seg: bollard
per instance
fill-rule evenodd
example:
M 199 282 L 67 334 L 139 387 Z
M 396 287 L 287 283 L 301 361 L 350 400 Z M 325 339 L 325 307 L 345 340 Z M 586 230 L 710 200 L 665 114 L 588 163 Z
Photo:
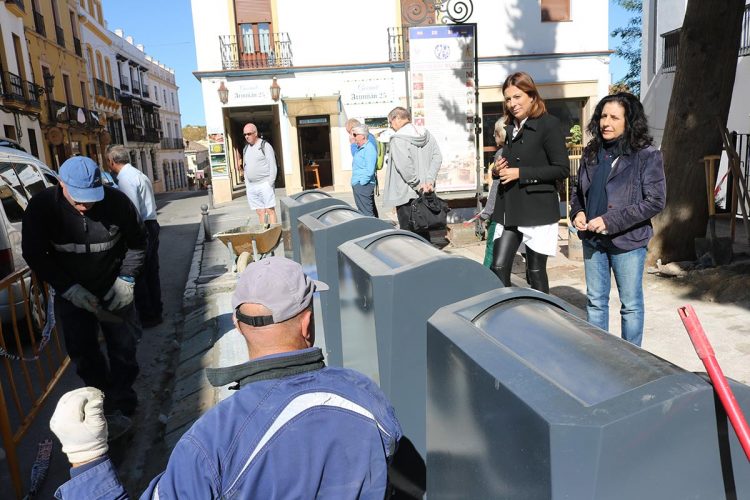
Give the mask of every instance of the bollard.
M 214 204 L 213 189 L 212 185 L 209 184 L 207 188 L 209 204 L 210 209 L 214 209 L 215 208 Z
M 201 204 L 201 213 L 202 223 L 204 231 L 204 241 L 209 242 L 207 241 L 212 241 L 212 233 L 210 227 L 209 215 L 208 210 L 208 206 L 205 204 Z

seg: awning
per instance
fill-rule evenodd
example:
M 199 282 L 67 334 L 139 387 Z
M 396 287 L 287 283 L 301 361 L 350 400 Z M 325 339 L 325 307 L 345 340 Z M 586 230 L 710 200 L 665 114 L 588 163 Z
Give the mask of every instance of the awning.
M 332 95 L 330 96 L 298 97 L 292 97 L 282 98 L 282 102 L 286 113 L 288 117 L 319 115 L 337 115 L 342 112 L 342 108 L 340 99 L 340 95 Z

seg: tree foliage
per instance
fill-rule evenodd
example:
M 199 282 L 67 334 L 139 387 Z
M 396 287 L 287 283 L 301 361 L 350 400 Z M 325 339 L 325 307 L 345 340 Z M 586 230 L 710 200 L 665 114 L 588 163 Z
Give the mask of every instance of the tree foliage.
M 634 13 L 626 26 L 617 28 L 610 35 L 620 39 L 620 43 L 615 49 L 615 54 L 624 59 L 627 63 L 629 68 L 627 74 L 616 84 L 624 86 L 630 90 L 635 96 L 640 96 L 641 60 L 642 0 L 616 0 L 618 5 L 630 12 Z

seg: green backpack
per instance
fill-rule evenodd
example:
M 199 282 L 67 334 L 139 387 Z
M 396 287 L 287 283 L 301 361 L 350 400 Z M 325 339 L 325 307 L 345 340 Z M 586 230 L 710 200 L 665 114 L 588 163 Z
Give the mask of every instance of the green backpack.
M 376 140 L 377 147 L 377 151 L 376 170 L 382 170 L 385 163 L 385 158 L 388 151 L 388 143 L 383 142 Z

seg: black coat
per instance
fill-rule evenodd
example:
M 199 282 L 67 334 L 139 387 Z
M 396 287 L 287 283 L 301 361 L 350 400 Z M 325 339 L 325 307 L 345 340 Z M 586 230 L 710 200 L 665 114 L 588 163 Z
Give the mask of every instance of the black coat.
M 507 134 L 502 156 L 507 159 L 510 168 L 520 168 L 519 179 L 499 188 L 492 219 L 505 226 L 533 226 L 550 224 L 560 220 L 560 208 L 556 185 L 556 181 L 563 180 L 569 176 L 569 162 L 566 147 L 559 120 L 547 112 L 538 118 L 528 118 L 514 140 L 512 137 L 513 125 L 506 126 Z

